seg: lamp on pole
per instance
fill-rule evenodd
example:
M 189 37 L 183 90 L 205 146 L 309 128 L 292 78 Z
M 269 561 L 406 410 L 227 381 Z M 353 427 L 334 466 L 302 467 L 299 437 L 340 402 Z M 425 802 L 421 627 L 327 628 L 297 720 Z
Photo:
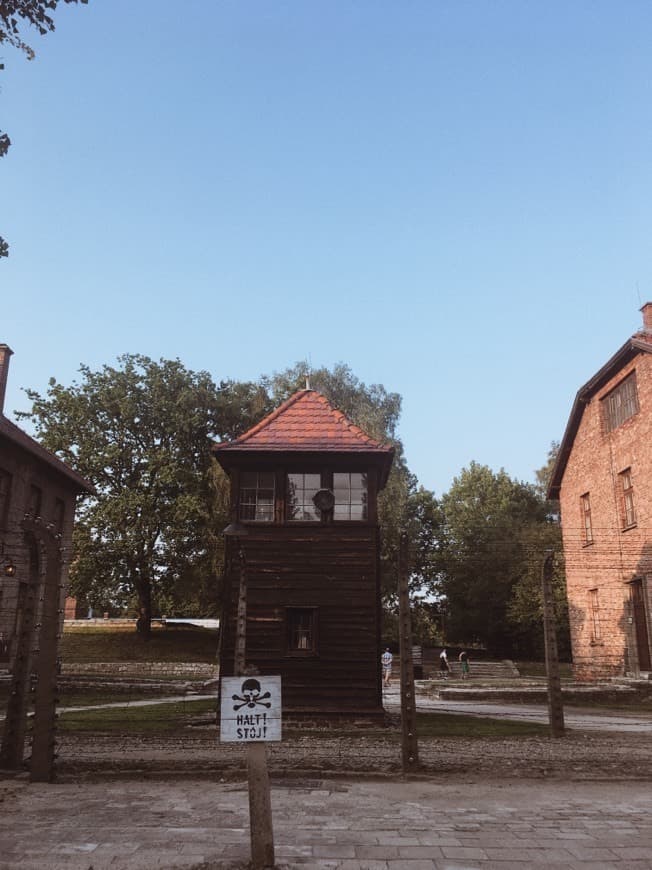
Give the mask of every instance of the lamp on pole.
M 16 574 L 16 567 L 12 559 L 5 551 L 5 546 L 3 541 L 0 547 L 0 557 L 2 560 L 2 573 L 7 577 L 13 578 Z
M 270 785 L 267 765 L 266 746 L 264 742 L 252 742 L 247 745 L 247 756 L 252 867 L 256 869 L 274 866 L 274 849 Z M 222 531 L 226 539 L 231 538 L 236 548 L 239 565 L 239 576 L 234 655 L 234 676 L 244 676 L 247 670 L 246 663 L 247 580 L 247 566 L 245 552 L 242 539 L 249 535 L 247 528 L 235 520 Z

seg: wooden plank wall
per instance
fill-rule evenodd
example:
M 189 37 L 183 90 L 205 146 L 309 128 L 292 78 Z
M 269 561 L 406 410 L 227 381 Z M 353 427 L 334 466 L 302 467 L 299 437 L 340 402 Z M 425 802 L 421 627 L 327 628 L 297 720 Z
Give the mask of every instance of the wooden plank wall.
M 244 539 L 248 576 L 247 663 L 255 665 L 261 674 L 281 674 L 283 678 L 283 704 L 285 709 L 336 711 L 376 711 L 382 706 L 379 665 L 377 548 L 378 529 L 369 525 L 333 527 L 249 527 L 250 534 Z M 305 657 L 287 652 L 286 607 L 318 607 L 318 655 Z M 229 541 L 227 556 L 227 590 L 220 673 L 227 676 L 233 673 L 235 618 L 239 570 L 233 542 Z

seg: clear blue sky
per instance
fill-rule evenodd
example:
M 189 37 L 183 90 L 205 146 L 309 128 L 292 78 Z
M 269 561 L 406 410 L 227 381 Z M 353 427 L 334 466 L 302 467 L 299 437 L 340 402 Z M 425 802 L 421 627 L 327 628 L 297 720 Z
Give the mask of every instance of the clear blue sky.
M 574 394 L 640 325 L 639 305 L 652 297 L 652 4 L 648 2 L 486 0 L 342 0 L 227 2 L 212 0 L 90 0 L 89 6 L 59 8 L 55 34 L 28 38 L 38 54 L 32 63 L 5 45 L 0 97 L 0 126 L 12 139 L 12 149 L 0 163 L 0 233 L 12 244 L 10 259 L 0 261 L 0 338 L 13 348 L 6 412 L 28 408 L 21 386 L 44 391 L 50 376 L 71 384 L 81 362 L 97 368 L 127 351 L 174 359 L 219 378 L 253 379 L 309 357 L 315 366 L 347 362 L 362 381 L 380 383 L 404 396 L 401 430 L 409 464 L 421 483 L 441 495 L 471 459 L 529 481 L 565 428 Z

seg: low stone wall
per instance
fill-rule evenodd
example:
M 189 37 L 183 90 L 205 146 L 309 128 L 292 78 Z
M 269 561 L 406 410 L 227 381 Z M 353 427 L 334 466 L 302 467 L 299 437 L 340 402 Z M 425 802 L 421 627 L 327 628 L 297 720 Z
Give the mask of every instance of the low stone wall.
M 85 627 L 99 625 L 106 627 L 110 625 L 113 626 L 135 626 L 137 620 L 133 618 L 113 618 L 101 617 L 66 619 L 64 619 L 64 628 Z M 152 624 L 160 623 L 161 620 L 152 619 Z
M 174 662 L 131 662 L 87 663 L 62 663 L 62 675 L 74 675 L 137 678 L 184 677 L 208 680 L 217 676 L 218 672 L 218 664 L 192 662 L 188 663 Z

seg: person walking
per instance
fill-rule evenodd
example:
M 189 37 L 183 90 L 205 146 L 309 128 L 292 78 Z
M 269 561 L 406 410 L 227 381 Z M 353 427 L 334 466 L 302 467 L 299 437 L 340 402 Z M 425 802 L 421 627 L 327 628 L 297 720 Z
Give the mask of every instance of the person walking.
M 443 678 L 448 680 L 448 675 L 450 670 L 448 662 L 447 654 L 446 649 L 443 649 L 440 654 L 440 673 Z
M 381 657 L 381 661 L 383 678 L 383 682 L 385 686 L 390 686 L 390 681 L 393 658 L 391 651 L 387 647 Z
M 463 680 L 469 678 L 469 665 L 467 652 L 463 649 L 458 656 L 461 668 L 461 676 Z

